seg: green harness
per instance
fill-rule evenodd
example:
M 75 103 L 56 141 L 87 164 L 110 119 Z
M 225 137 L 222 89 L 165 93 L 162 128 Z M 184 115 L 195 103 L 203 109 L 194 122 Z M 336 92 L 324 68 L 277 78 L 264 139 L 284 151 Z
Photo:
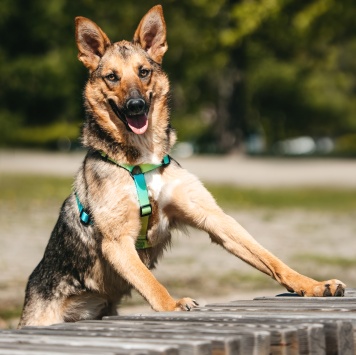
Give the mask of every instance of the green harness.
M 128 171 L 133 179 L 135 184 L 140 209 L 141 225 L 141 230 L 135 245 L 137 250 L 146 249 L 154 246 L 147 240 L 147 233 L 149 217 L 152 213 L 152 207 L 150 203 L 147 186 L 144 174 L 160 167 L 169 165 L 171 161 L 169 155 L 165 156 L 160 164 L 144 164 L 136 165 L 120 164 L 111 158 L 104 152 L 99 152 L 102 158 Z M 83 206 L 80 202 L 77 194 L 75 194 L 80 215 L 80 220 L 85 224 L 93 224 L 89 214 L 85 210 Z

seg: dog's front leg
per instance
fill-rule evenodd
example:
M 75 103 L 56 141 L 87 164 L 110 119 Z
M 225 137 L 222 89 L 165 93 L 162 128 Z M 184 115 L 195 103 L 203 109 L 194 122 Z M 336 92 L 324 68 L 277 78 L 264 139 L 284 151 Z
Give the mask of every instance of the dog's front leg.
M 102 249 L 104 257 L 106 258 L 118 273 L 121 276 L 135 288 L 150 304 L 155 311 L 188 311 L 198 305 L 192 298 L 183 298 L 179 300 L 174 300 L 168 292 L 157 280 L 154 276 L 141 261 L 135 248 L 134 242 L 131 237 L 121 237 L 116 240 L 107 240 L 103 242 Z
M 171 193 L 172 195 L 171 203 L 166 209 L 167 213 L 178 222 L 182 222 L 203 230 L 207 232 L 213 241 L 221 245 L 230 252 L 259 270 L 273 278 L 290 291 L 294 291 L 301 295 L 308 296 L 343 296 L 345 286 L 341 281 L 333 279 L 327 281 L 319 282 L 300 274 L 289 267 L 264 248 L 241 226 L 232 218 L 224 213 L 217 205 L 215 201 L 210 194 L 195 177 L 181 169 L 178 181 L 184 181 L 184 183 L 177 184 Z

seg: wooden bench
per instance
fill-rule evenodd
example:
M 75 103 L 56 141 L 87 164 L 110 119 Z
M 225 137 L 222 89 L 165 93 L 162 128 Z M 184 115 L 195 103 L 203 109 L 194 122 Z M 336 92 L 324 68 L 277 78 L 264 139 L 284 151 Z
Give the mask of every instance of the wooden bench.
M 0 332 L 0 353 L 9 355 L 42 354 L 95 354 L 108 355 L 115 354 L 154 355 L 158 354 L 175 355 L 239 354 L 244 355 L 293 354 L 327 354 L 354 355 L 356 348 L 356 289 L 347 289 L 345 298 L 306 298 L 291 296 L 287 294 L 275 297 L 264 297 L 251 300 L 207 305 L 191 312 L 176 312 L 154 313 L 126 316 L 106 317 L 102 320 L 60 324 L 46 327 L 27 327 L 21 330 L 5 330 Z

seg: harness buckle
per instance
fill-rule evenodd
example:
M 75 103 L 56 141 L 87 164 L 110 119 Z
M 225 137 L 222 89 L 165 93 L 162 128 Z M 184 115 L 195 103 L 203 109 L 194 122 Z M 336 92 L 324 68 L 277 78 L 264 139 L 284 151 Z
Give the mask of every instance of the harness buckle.
M 168 155 L 164 156 L 164 157 L 162 161 L 162 165 L 165 166 L 169 165 L 171 160 L 169 155 Z
M 140 206 L 140 216 L 142 217 L 150 215 L 152 212 L 152 208 L 151 204 L 147 204 L 147 205 Z
M 142 174 L 142 170 L 140 166 L 136 165 L 138 166 L 134 166 L 131 172 L 132 175 L 137 175 Z
M 80 220 L 84 225 L 88 225 L 91 224 L 91 221 L 89 213 L 88 215 L 83 209 L 80 213 Z

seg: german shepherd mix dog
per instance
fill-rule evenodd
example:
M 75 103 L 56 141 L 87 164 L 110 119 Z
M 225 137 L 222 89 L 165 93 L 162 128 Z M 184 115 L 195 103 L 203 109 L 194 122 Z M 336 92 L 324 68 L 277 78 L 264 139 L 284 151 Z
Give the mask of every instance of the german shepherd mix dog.
M 87 115 L 82 132 L 82 141 L 88 152 L 76 177 L 73 192 L 65 201 L 42 259 L 29 278 L 22 317 L 19 326 L 41 325 L 90 319 L 98 319 L 104 316 L 117 314 L 116 308 L 121 299 L 134 288 L 144 297 L 155 311 L 189 311 L 198 305 L 192 298 L 174 299 L 150 272 L 171 241 L 171 230 L 187 225 L 206 231 L 214 242 L 224 247 L 228 251 L 276 280 L 289 291 L 294 291 L 302 296 L 343 296 L 345 287 L 342 282 L 335 279 L 319 282 L 298 273 L 290 268 L 261 246 L 232 218 L 225 214 L 199 180 L 184 169 L 168 155 L 177 138 L 169 122 L 169 81 L 161 66 L 163 56 L 167 50 L 166 29 L 161 6 L 154 6 L 142 19 L 131 42 L 123 41 L 112 43 L 104 32 L 92 21 L 83 17 L 76 17 L 76 40 L 79 51 L 79 60 L 89 69 L 89 79 L 85 88 L 85 106 Z

